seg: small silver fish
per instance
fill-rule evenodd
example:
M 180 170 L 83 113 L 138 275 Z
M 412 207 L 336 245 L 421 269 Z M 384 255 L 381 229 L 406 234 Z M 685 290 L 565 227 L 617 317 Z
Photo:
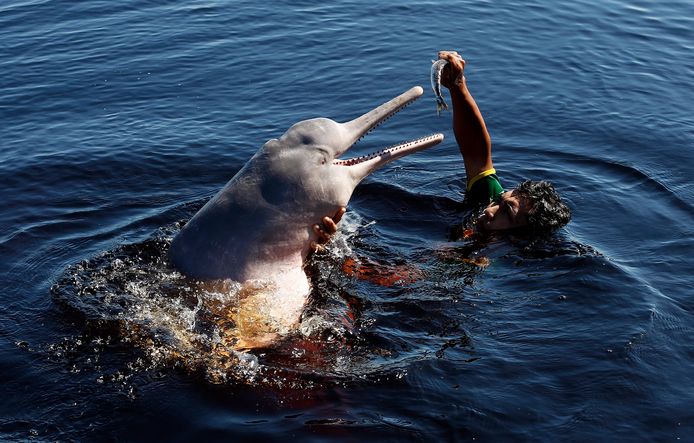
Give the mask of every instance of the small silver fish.
M 446 60 L 440 59 L 432 62 L 430 79 L 432 88 L 436 96 L 437 106 L 437 115 L 441 116 L 440 115 L 442 109 L 448 110 L 448 107 L 443 97 L 441 90 L 441 77 L 444 66 L 448 63 Z

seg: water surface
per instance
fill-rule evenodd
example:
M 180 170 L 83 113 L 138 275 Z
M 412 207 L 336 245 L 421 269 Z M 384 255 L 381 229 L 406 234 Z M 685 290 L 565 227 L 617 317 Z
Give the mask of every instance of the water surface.
M 687 1 L 429 2 L 275 2 L 271 7 L 233 2 L 8 0 L 0 6 L 0 202 L 0 377 L 0 437 L 10 440 L 285 440 L 289 435 L 305 441 L 371 439 L 385 440 L 686 441 L 694 430 L 691 260 L 694 209 L 692 92 L 694 7 Z M 447 116 L 437 117 L 430 92 L 355 147 L 362 153 L 433 132 L 445 132 L 447 140 L 434 149 L 395 162 L 367 179 L 355 193 L 334 246 L 314 261 L 314 292 L 300 329 L 278 347 L 241 357 L 211 352 L 215 328 L 195 297 L 166 298 L 179 283 L 161 260 L 172 235 L 269 139 L 278 136 L 296 121 L 317 116 L 347 121 L 416 84 L 427 85 L 430 61 L 439 49 L 457 49 L 466 57 L 468 84 L 482 109 L 493 138 L 495 165 L 507 187 L 525 178 L 552 180 L 574 212 L 572 223 L 547 240 L 500 236 L 483 241 L 448 242 L 448 228 L 459 220 L 465 174 Z M 417 270 L 396 284 L 384 286 L 343 273 L 343 262 L 350 258 Z

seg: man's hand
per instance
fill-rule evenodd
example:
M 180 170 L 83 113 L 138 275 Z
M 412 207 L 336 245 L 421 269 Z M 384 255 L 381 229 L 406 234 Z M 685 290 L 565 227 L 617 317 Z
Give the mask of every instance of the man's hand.
M 441 84 L 449 89 L 457 85 L 464 80 L 463 71 L 464 73 L 465 61 L 456 51 L 438 51 L 438 58 L 443 59 L 448 61 L 448 63 L 443 69 L 441 80 Z
M 317 237 L 317 240 L 311 242 L 311 248 L 313 252 L 321 252 L 324 248 L 324 244 L 328 243 L 337 230 L 337 225 L 346 211 L 346 207 L 341 207 L 332 217 L 326 216 L 322 218 L 322 226 L 318 224 L 312 226 L 313 230 Z

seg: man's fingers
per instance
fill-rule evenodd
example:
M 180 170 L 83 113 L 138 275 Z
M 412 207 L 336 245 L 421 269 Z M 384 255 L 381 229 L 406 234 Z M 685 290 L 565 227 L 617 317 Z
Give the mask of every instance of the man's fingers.
M 439 51 L 438 54 L 439 59 L 443 59 L 449 62 L 444 66 L 442 76 L 441 82 L 445 87 L 450 88 L 458 83 L 462 77 L 465 66 L 465 62 L 459 54 L 455 51 Z
M 450 62 L 452 58 L 456 57 L 455 56 L 454 54 L 458 55 L 457 54 L 449 51 L 439 51 L 438 56 L 439 59 L 443 59 L 448 61 Z
M 344 214 L 346 213 L 346 207 L 340 207 L 333 217 L 332 218 L 335 224 L 339 223 L 339 222 Z
M 439 59 L 444 59 L 461 71 L 465 63 L 461 56 L 455 51 L 439 51 L 438 55 Z
M 337 232 L 337 226 L 335 222 L 331 218 L 326 216 L 327 217 L 324 217 L 322 221 L 323 221 L 324 229 L 326 233 L 331 235 Z
M 441 59 L 444 59 L 449 61 L 462 60 L 462 56 L 455 51 L 439 51 L 437 56 Z
M 313 230 L 317 237 L 318 242 L 321 243 L 325 243 L 330 240 L 330 235 L 323 230 L 319 225 L 313 225 Z
M 346 207 L 341 207 L 332 218 L 327 216 L 322 219 L 322 226 L 318 224 L 313 225 L 312 229 L 316 236 L 316 241 L 311 242 L 311 249 L 314 251 L 324 250 L 322 244 L 328 243 L 333 235 L 337 232 L 337 223 L 339 222 L 346 211 Z
M 346 207 L 341 207 L 335 214 L 332 218 L 327 216 L 322 219 L 323 227 L 323 234 L 332 235 L 337 232 L 337 225 L 346 211 Z

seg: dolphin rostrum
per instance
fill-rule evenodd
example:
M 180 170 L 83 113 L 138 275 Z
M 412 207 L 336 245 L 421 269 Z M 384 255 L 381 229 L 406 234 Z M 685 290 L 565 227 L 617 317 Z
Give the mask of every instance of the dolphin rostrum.
M 286 324 L 297 323 L 310 289 L 308 278 L 303 269 L 303 265 L 310 252 L 310 245 L 316 236 L 310 227 L 325 215 L 334 214 L 341 206 L 346 206 L 357 184 L 376 169 L 393 160 L 436 145 L 444 139 L 441 133 L 393 146 L 368 155 L 347 159 L 338 158 L 369 131 L 423 94 L 423 88 L 416 86 L 358 118 L 345 123 L 339 123 L 326 118 L 316 118 L 296 123 L 278 139 L 269 140 L 217 194 L 199 210 L 174 238 L 168 256 L 175 267 L 189 277 L 202 281 L 228 279 L 241 283 L 249 281 L 266 281 L 273 286 L 274 307 L 269 307 L 271 320 Z

